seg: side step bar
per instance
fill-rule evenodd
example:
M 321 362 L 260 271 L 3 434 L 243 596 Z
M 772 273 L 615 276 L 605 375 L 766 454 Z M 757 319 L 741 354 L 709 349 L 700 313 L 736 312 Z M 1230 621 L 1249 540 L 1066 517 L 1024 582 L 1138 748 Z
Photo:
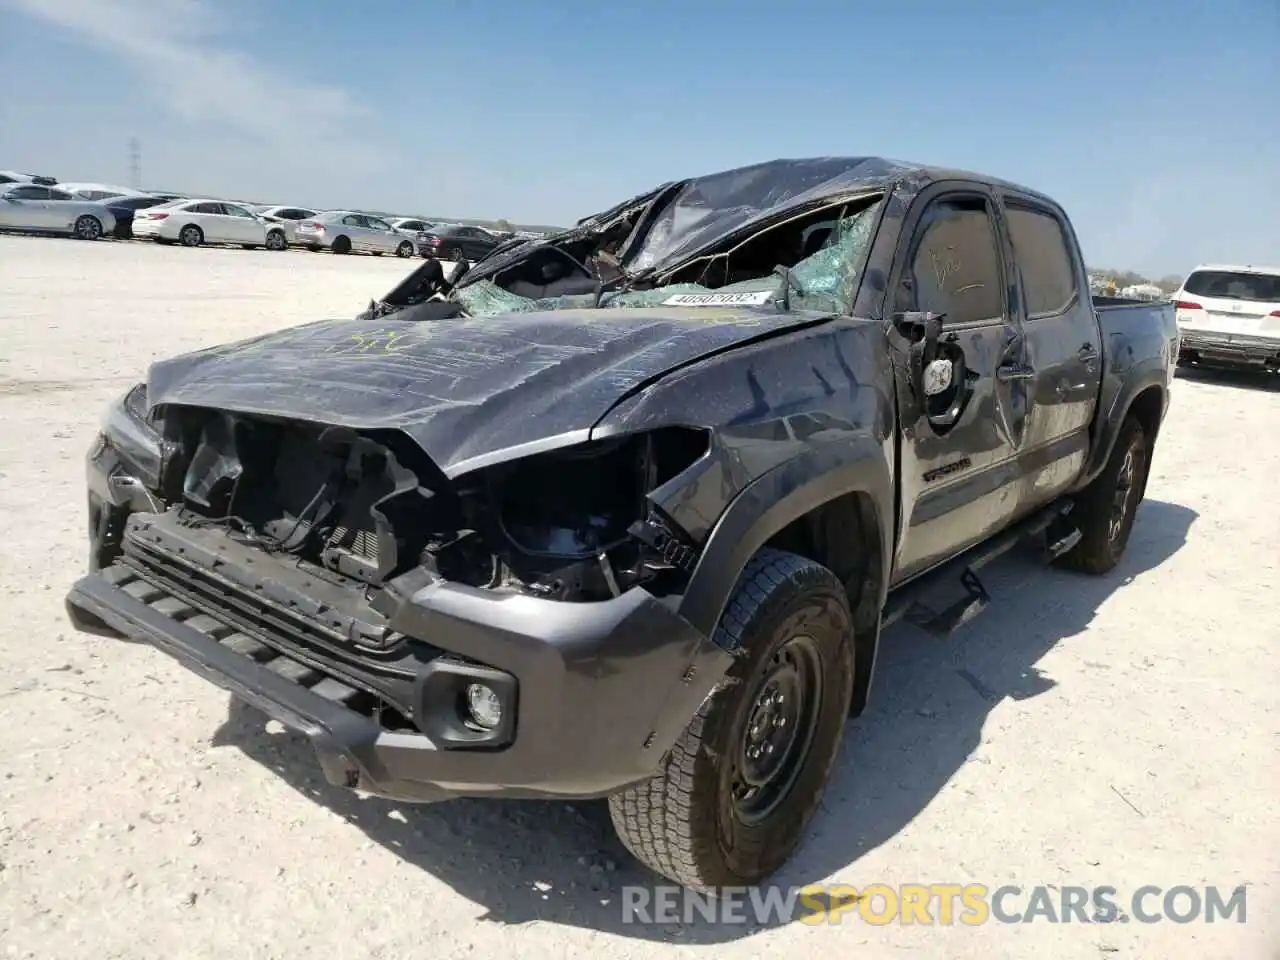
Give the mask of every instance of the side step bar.
M 903 619 L 939 637 L 947 637 L 982 613 L 990 603 L 991 598 L 976 572 L 1027 539 L 1045 534 L 1047 559 L 1053 559 L 1074 547 L 1082 535 L 1067 519 L 1072 503 L 1056 504 L 1021 521 L 995 537 L 922 574 L 891 593 L 882 614 L 882 628 Z M 934 610 L 924 598 L 958 581 L 963 595 L 943 610 Z

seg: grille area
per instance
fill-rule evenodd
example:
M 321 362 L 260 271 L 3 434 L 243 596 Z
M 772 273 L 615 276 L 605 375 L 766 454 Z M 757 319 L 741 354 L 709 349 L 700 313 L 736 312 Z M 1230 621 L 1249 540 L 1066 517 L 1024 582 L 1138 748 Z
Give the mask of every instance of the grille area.
M 287 654 L 218 617 L 212 616 L 168 587 L 151 581 L 129 566 L 117 563 L 101 572 L 104 578 L 133 598 L 146 604 L 157 612 L 214 639 L 220 644 L 326 699 L 343 705 L 366 716 L 376 717 L 382 712 L 380 698 L 372 693 Z
M 176 529 L 163 518 L 134 518 L 126 532 L 123 555 L 113 569 L 113 576 L 127 576 L 142 584 L 132 589 L 155 591 L 178 613 L 199 614 L 281 657 L 316 674 L 316 680 L 328 679 L 372 698 L 374 712 L 386 714 L 388 707 L 396 716 L 379 718 L 390 728 L 408 727 L 412 711 L 413 684 L 420 668 L 440 653 L 424 644 L 406 644 L 403 638 L 380 627 L 365 612 L 357 594 L 315 581 L 311 575 L 253 548 L 234 543 L 217 531 Z M 382 648 L 361 646 L 352 636 L 386 641 Z

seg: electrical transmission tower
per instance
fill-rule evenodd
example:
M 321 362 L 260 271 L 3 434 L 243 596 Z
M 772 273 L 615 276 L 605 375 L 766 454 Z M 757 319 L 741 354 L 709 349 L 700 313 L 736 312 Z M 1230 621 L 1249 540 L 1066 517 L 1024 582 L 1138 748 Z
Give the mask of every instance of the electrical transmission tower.
M 139 140 L 135 137 L 130 140 L 129 144 L 131 185 L 136 189 L 140 189 L 141 185 L 141 154 Z

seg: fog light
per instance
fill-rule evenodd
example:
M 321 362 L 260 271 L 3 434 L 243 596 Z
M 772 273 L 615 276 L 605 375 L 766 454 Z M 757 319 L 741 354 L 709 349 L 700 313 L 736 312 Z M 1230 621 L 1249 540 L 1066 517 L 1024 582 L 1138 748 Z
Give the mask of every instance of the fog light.
M 469 719 L 478 726 L 487 730 L 495 729 L 502 721 L 502 707 L 500 699 L 493 689 L 484 684 L 472 683 L 467 686 L 465 692 Z

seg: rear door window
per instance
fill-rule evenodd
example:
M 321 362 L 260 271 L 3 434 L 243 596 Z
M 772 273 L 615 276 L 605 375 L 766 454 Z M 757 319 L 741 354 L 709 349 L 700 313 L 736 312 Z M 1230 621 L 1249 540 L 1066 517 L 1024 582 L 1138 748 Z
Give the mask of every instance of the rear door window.
M 1007 206 L 1007 216 L 1016 263 L 1021 274 L 1028 320 L 1057 315 L 1069 310 L 1077 301 L 1076 276 L 1063 228 L 1057 217 L 1048 212 L 1019 205 L 1015 202 Z

